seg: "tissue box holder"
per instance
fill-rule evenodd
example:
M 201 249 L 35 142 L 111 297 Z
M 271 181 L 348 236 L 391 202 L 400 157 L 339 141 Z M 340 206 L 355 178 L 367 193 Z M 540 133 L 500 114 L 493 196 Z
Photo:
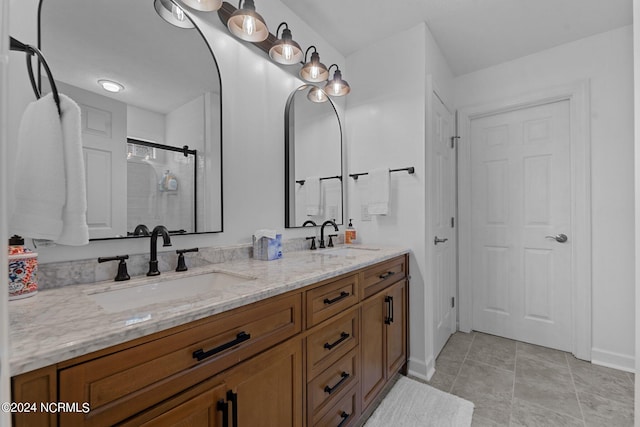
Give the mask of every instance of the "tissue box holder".
M 261 260 L 273 260 L 282 258 L 282 238 L 281 234 L 277 234 L 275 239 L 271 239 L 267 237 L 262 237 L 258 239 L 253 235 L 253 258 Z

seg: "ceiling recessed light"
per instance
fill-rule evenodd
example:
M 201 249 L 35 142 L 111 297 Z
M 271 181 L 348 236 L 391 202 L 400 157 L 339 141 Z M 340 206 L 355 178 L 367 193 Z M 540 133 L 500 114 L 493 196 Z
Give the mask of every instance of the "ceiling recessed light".
M 124 90 L 124 86 L 119 83 L 110 80 L 102 79 L 97 81 L 99 85 L 105 90 L 109 92 L 116 93 L 120 92 Z

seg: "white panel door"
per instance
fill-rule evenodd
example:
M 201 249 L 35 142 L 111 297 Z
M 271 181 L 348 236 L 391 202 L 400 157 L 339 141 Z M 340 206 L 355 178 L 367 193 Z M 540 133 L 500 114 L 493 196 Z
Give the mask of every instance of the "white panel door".
M 71 97 L 81 108 L 81 126 L 87 185 L 87 220 L 90 238 L 103 238 L 127 235 L 127 170 L 126 155 L 127 151 L 126 136 L 126 104 L 107 97 L 95 94 L 60 82 L 59 91 Z
M 456 326 L 456 316 L 453 301 L 456 290 L 456 238 L 454 224 L 456 191 L 455 190 L 455 151 L 450 140 L 454 134 L 454 120 L 453 115 L 433 92 L 432 99 L 432 118 L 431 122 L 432 142 L 430 159 L 430 174 L 432 202 L 430 211 L 432 235 L 430 239 L 433 246 L 432 255 L 432 278 L 434 286 L 434 293 L 433 318 L 435 327 L 434 346 L 434 351 L 436 355 L 441 351 L 451 334 L 455 332 Z
M 567 351 L 572 351 L 571 308 L 571 235 L 565 243 L 548 236 L 568 235 L 571 228 L 571 162 L 569 101 L 561 101 L 475 119 L 471 122 L 471 269 L 473 300 L 473 328 L 479 331 Z

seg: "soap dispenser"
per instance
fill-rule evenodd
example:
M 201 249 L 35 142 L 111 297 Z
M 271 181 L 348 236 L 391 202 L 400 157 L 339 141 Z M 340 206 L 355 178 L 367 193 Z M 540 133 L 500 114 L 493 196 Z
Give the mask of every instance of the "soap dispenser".
M 8 257 L 9 275 L 9 300 L 13 300 L 20 299 L 35 295 L 38 289 L 37 282 L 37 266 L 38 268 L 37 254 L 29 249 L 24 247 L 24 240 L 21 236 L 15 235 L 9 239 Z
M 345 231 L 345 244 L 348 244 L 355 243 L 356 237 L 356 231 L 352 224 L 352 220 L 350 217 L 349 222 L 349 223 Z

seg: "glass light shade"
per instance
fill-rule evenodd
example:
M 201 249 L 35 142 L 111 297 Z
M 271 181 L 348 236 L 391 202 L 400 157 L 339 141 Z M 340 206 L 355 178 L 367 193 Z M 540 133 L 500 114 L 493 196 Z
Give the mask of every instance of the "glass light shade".
M 197 10 L 206 12 L 215 11 L 221 8 L 223 1 L 221 0 L 181 0 L 183 4 L 187 5 L 189 7 Z
M 341 73 L 339 69 L 334 72 L 333 78 L 327 82 L 324 89 L 326 93 L 332 96 L 343 96 L 347 95 L 350 91 L 350 87 L 346 81 L 342 79 Z
M 315 83 L 322 82 L 326 81 L 330 75 L 326 66 L 320 62 L 319 54 L 317 52 L 313 52 L 309 61 L 304 65 L 300 71 L 300 77 L 307 81 Z
M 282 37 L 275 42 L 269 51 L 270 58 L 276 62 L 285 65 L 293 65 L 302 61 L 303 57 L 303 53 L 299 44 L 293 40 L 292 41 L 291 31 L 285 28 L 283 31 Z
M 163 18 L 167 22 L 175 26 L 182 28 L 194 28 L 193 24 L 185 14 L 181 8 L 169 0 L 154 0 L 154 7 L 159 16 Z
M 243 40 L 256 43 L 266 40 L 269 35 L 269 31 L 265 22 L 261 15 L 256 12 L 253 0 L 245 0 L 243 8 L 237 10 L 232 14 L 227 23 L 227 26 L 230 32 L 237 37 Z
M 318 103 L 323 103 L 329 100 L 327 95 L 321 88 L 314 86 L 309 91 L 307 95 L 307 97 L 311 102 Z

